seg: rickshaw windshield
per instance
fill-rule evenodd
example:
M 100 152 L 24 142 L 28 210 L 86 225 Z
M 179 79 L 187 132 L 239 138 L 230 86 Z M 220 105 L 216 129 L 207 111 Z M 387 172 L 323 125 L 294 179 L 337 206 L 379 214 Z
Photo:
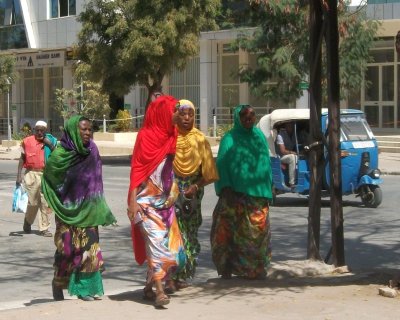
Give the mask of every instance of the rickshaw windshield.
M 357 141 L 370 140 L 374 137 L 372 132 L 363 114 L 349 114 L 343 115 L 342 113 L 341 118 L 341 140 L 344 141 L 350 140 L 351 141 Z

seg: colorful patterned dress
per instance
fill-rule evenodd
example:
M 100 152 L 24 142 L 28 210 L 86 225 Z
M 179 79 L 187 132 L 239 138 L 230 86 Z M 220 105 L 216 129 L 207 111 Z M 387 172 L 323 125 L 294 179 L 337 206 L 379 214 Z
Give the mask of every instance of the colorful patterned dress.
M 219 148 L 217 159 L 217 167 L 220 179 L 214 184 L 219 199 L 213 213 L 213 220 L 210 239 L 211 238 L 212 258 L 219 274 L 226 278 L 235 275 L 253 279 L 265 277 L 267 268 L 271 259 L 269 211 L 269 201 L 272 197 L 272 177 L 268 147 L 265 137 L 260 130 L 252 125 L 249 129 L 241 124 L 240 116 L 242 109 L 246 115 L 252 108 L 246 105 L 240 105 L 234 111 L 234 126 L 222 139 Z
M 145 214 L 136 213 L 133 223 L 133 237 L 135 254 L 138 261 L 147 260 L 148 266 L 147 283 L 151 283 L 156 280 L 166 280 L 170 279 L 171 275 L 184 265 L 186 260 L 182 239 L 175 214 L 174 205 L 173 205 L 178 194 L 178 190 L 174 180 L 174 175 L 172 169 L 173 155 L 168 155 L 158 166 L 148 179 L 141 183 L 138 189 L 137 202 L 142 208 Z M 141 251 L 140 244 L 143 239 L 145 258 L 137 256 Z
M 218 179 L 218 175 L 215 163 L 209 142 L 201 131 L 194 127 L 189 130 L 180 127 L 178 122 L 178 137 L 176 147 L 176 153 L 174 161 L 174 170 L 180 193 L 175 205 L 176 213 L 180 230 L 183 238 L 187 260 L 185 267 L 174 276 L 174 280 L 180 281 L 193 278 L 195 274 L 197 263 L 197 258 L 200 252 L 200 244 L 198 240 L 198 231 L 202 223 L 201 203 L 204 193 L 204 185 L 211 183 Z M 179 100 L 179 112 L 191 109 L 195 115 L 195 108 L 192 102 L 185 99 Z M 188 190 L 191 185 L 196 185 L 197 191 L 191 200 L 184 197 L 185 190 Z
M 213 222 L 211 230 L 212 258 L 217 268 L 217 272 L 222 275 L 228 273 L 253 279 L 265 277 L 267 268 L 270 263 L 271 257 L 269 211 L 268 201 L 266 198 L 254 197 L 232 191 L 232 193 L 229 197 L 221 196 L 218 201 L 215 209 L 213 213 Z
M 198 238 L 198 231 L 202 223 L 201 201 L 204 195 L 204 187 L 199 187 L 193 199 L 185 199 L 181 196 L 177 201 L 175 207 L 179 228 L 181 232 L 184 243 L 187 260 L 185 267 L 180 270 L 174 277 L 178 280 L 183 280 L 193 278 L 196 270 L 197 262 L 197 258 L 200 252 L 201 248 Z M 180 193 L 182 194 L 187 187 L 195 183 L 199 180 L 199 174 L 192 175 L 194 176 L 184 178 L 182 177 L 176 177 Z M 180 203 L 179 202 L 189 201 L 190 205 L 189 208 L 185 208 L 185 203 Z
M 58 146 L 51 154 L 46 164 L 42 181 L 42 188 L 46 200 L 55 213 L 56 219 L 56 232 L 54 238 L 56 248 L 54 266 L 55 271 L 53 282 L 56 287 L 64 289 L 68 288 L 69 294 L 83 297 L 88 296 L 94 297 L 104 295 L 101 272 L 103 268 L 103 259 L 100 248 L 98 226 L 113 224 L 116 220 L 106 202 L 104 197 L 102 175 L 102 164 L 97 146 L 91 139 L 87 146 L 83 144 L 79 129 L 79 122 L 87 119 L 78 115 L 70 118 L 66 124 L 63 136 Z

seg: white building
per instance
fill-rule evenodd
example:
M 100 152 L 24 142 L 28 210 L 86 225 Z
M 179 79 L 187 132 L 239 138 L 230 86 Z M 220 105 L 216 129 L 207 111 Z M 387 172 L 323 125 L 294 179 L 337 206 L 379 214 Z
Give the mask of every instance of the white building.
M 13 132 L 18 132 L 20 127 L 27 121 L 33 122 L 38 119 L 44 119 L 48 121 L 53 132 L 58 132 L 64 121 L 54 109 L 54 89 L 59 88 L 72 89 L 74 82 L 72 67 L 75 62 L 69 59 L 72 45 L 76 42 L 80 24 L 75 20 L 83 8 L 84 0 L 0 0 L 0 50 L 14 54 L 20 77 L 16 83 L 12 85 L 10 108 L 12 118 Z M 214 114 L 219 124 L 230 122 L 232 108 L 240 103 L 248 103 L 254 106 L 259 116 L 266 114 L 273 108 L 292 107 L 308 107 L 308 94 L 290 105 L 281 102 L 258 98 L 252 95 L 246 83 L 242 83 L 232 74 L 242 65 L 255 65 L 255 56 L 242 52 L 230 52 L 229 47 L 230 41 L 235 38 L 235 30 L 205 32 L 201 34 L 199 57 L 191 58 L 185 71 L 175 70 L 163 83 L 164 92 L 180 98 L 191 99 L 199 109 L 199 127 L 205 132 L 212 127 Z M 370 16 L 384 20 L 373 53 L 376 62 L 370 64 L 366 78 L 374 83 L 369 89 L 343 103 L 343 107 L 349 106 L 365 110 L 369 121 L 376 131 L 398 132 L 400 128 L 400 91 L 398 84 L 400 77 L 398 70 L 399 58 L 394 45 L 395 37 L 400 27 L 400 3 L 369 4 L 368 9 Z M 133 116 L 142 114 L 147 96 L 146 90 L 137 86 L 124 98 L 124 105 Z M 7 94 L 0 101 L 0 135 L 4 138 L 7 131 Z

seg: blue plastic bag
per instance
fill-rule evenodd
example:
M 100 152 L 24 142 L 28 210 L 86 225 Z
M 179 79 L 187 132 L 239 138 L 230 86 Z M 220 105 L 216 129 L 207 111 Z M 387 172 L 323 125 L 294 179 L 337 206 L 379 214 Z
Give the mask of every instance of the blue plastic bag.
M 21 213 L 26 213 L 28 202 L 28 195 L 26 191 L 24 190 L 22 186 L 19 186 L 14 188 L 13 196 L 12 211 L 12 212 Z

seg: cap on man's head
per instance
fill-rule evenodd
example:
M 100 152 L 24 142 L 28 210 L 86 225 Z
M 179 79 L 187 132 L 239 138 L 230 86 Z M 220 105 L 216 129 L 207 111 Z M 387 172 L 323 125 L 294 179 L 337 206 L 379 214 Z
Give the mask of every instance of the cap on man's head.
M 38 126 L 47 128 L 47 123 L 44 121 L 40 120 L 36 122 L 35 127 L 39 127 Z

